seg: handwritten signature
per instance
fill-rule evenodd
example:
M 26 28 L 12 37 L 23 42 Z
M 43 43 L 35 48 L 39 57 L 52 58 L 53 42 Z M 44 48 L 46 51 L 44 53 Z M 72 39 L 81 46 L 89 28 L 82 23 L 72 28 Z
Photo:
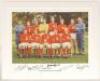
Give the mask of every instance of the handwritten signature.
M 56 64 L 38 64 L 30 65 L 24 64 L 26 65 L 17 65 L 19 66 L 15 67 L 15 70 L 19 70 L 20 71 L 24 70 L 33 71 L 63 71 L 68 70 L 73 68 L 79 70 L 85 70 L 83 69 L 90 67 L 86 64 L 85 66 L 84 64 L 82 65 L 78 64 L 74 65 L 70 64 L 72 65 L 68 65 Z

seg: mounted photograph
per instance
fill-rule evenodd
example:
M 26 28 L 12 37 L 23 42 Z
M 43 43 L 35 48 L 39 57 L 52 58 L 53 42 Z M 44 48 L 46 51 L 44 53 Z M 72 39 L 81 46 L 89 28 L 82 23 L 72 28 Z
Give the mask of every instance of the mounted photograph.
M 15 63 L 88 63 L 88 12 L 12 12 L 12 62 Z

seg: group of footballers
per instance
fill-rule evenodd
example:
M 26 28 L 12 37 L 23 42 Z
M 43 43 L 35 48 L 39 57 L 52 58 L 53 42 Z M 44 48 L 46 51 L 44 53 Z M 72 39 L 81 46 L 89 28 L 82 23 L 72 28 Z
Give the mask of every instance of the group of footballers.
M 75 52 L 76 54 L 76 47 L 78 46 L 77 43 L 78 43 L 77 41 L 76 30 L 77 32 L 76 24 L 74 19 L 70 19 L 70 24 L 68 25 L 66 25 L 66 23 L 63 18 L 61 18 L 59 19 L 60 23 L 59 24 L 56 22 L 54 17 L 52 16 L 50 17 L 50 21 L 51 22 L 47 23 L 45 18 L 41 18 L 41 19 L 39 22 L 37 18 L 33 18 L 35 19 L 32 21 L 27 21 L 25 25 L 22 26 L 21 24 L 23 23 L 19 22 L 20 26 L 18 25 L 17 24 L 16 31 L 16 41 L 17 49 L 19 53 L 17 54 L 21 57 L 29 57 L 33 56 L 42 57 L 46 56 L 51 57 L 64 57 L 70 55 L 68 54 L 72 55 L 72 49 L 74 54 Z M 76 20 L 80 21 L 83 19 L 79 18 Z M 18 27 L 20 28 L 17 28 Z

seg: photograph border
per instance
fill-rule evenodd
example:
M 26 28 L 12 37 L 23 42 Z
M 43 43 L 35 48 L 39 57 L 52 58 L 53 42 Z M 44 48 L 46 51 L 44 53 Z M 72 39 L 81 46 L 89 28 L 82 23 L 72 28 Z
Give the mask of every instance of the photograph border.
M 4 62 L 4 58 L 2 58 L 2 65 L 1 65 L 1 68 L 3 73 L 4 72 L 4 66 L 6 62 Z M 4 39 L 4 37 L 2 37 L 3 39 L 2 39 L 2 42 L 3 44 L 1 44 L 2 45 L 2 48 L 3 50 L 2 50 L 2 54 L 4 54 L 5 52 L 4 52 L 4 49 L 5 47 L 4 47 L 3 39 Z M 8 79 L 11 79 L 11 76 L 7 76 L 4 78 L 4 73 L 3 76 L 1 76 L 2 79 L 7 79 L 8 80 Z M 96 61 L 92 63 L 97 63 L 98 64 L 97 60 L 96 59 L 97 57 L 95 57 L 95 59 L 93 61 Z M 99 70 L 99 67 L 98 68 L 97 67 L 95 68 L 96 70 L 93 71 L 98 71 Z M 94 8 L 97 8 L 96 5 L 93 6 Z M 97 14 L 97 11 L 95 10 L 96 12 L 94 12 L 94 15 L 96 13 Z M 93 66 L 90 65 L 93 69 L 95 65 Z M 8 37 L 6 39 L 10 40 L 10 38 Z M 49 78 L 44 78 L 48 80 L 50 80 Z M 67 80 L 67 78 L 62 78 Z M 98 74 L 96 76 L 98 77 L 99 76 Z M 7 31 L 11 29 L 7 29 Z M 13 65 L 10 66 L 15 67 Z M 8 47 L 6 47 L 6 50 L 9 46 Z M 13 6 L 11 6 L 11 9 Z M 5 12 L 8 12 L 9 10 Z M 97 17 L 94 17 L 94 18 L 97 18 Z M 10 22 L 7 22 L 7 24 Z M 5 75 L 8 75 L 5 73 Z M 92 5 L 95 4 L 93 3 Z M 2 31 L 4 31 L 4 29 Z M 3 57 L 3 55 L 1 57 Z M 90 57 L 89 59 L 91 59 Z M 7 61 L 8 59 L 6 59 Z M 10 68 L 9 66 L 8 68 Z M 73 77 L 75 79 L 75 77 Z M 82 77 L 80 79 L 82 79 Z M 55 80 L 57 80 L 56 78 Z M 4 34 L 4 33 L 1 33 Z M 1 35 L 4 36 L 4 35 Z M 6 44 L 9 45 L 9 44 Z M 36 80 L 36 79 L 33 79 Z M 10 52 L 8 54 L 10 53 Z M 10 61 L 11 62 L 11 60 Z M 87 77 L 85 76 L 85 77 Z M 96 77 L 95 78 L 96 79 Z M 13 79 L 15 79 L 13 78 Z M 44 79 L 42 78 L 44 80 Z M 96 3 L 97 4 L 97 3 Z M 91 15 L 91 14 L 90 14 Z M 90 18 L 91 19 L 91 18 Z M 95 30 L 94 30 L 95 31 Z M 10 33 L 10 32 L 9 32 Z M 92 34 L 93 35 L 93 34 Z M 90 39 L 90 38 L 89 38 Z M 96 38 L 95 38 L 96 39 Z M 8 41 L 9 42 L 9 41 Z M 92 41 L 93 42 L 93 41 Z M 96 42 L 96 41 L 95 41 Z M 11 47 L 11 46 L 10 46 Z M 90 54 L 90 53 L 89 54 Z M 98 55 L 97 55 L 98 56 Z M 10 57 L 10 56 L 9 56 Z M 7 65 L 8 65 L 8 64 Z M 15 65 L 16 66 L 16 65 Z M 96 66 L 97 66 L 97 65 Z M 99 66 L 99 65 L 98 65 Z M 27 71 L 26 71 L 27 72 Z M 12 73 L 13 73 L 13 72 Z M 94 72 L 95 73 L 95 72 Z M 2 74 L 2 73 L 1 74 Z M 10 78 L 9 77 L 10 77 Z M 86 79 L 86 78 L 85 78 Z M 88 79 L 88 78 L 87 78 Z M 90 78 L 89 78 L 90 79 Z M 98 79 L 98 78 L 97 78 Z M 16 79 L 17 80 L 17 79 Z M 52 80 L 53 80 L 53 79 Z

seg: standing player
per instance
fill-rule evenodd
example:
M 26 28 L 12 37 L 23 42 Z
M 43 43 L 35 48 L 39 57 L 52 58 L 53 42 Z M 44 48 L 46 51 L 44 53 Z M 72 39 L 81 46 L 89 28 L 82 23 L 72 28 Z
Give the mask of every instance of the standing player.
M 27 31 L 28 30 L 24 30 L 20 35 L 19 37 L 20 41 L 20 43 L 18 47 L 21 53 L 20 56 L 26 56 L 27 57 L 28 56 L 27 51 L 28 45 L 29 47 L 28 38 L 29 37 Z
M 23 32 L 24 28 L 24 24 L 23 26 L 22 21 L 18 21 L 18 23 L 15 27 L 16 35 L 16 45 L 18 49 L 19 39 L 19 35 Z
M 54 52 L 53 56 L 58 56 L 57 53 L 58 55 L 58 51 L 60 47 L 59 41 L 59 37 L 57 33 L 55 32 L 56 33 L 52 33 L 50 34 L 52 43 L 53 54 Z
M 26 24 L 25 29 L 26 29 L 28 34 L 34 33 L 33 32 L 33 28 L 30 21 L 27 21 Z
M 56 33 L 57 29 L 57 22 L 56 24 L 55 19 L 52 15 L 52 17 L 50 17 L 49 30 L 49 32 L 54 32 L 55 31 Z
M 39 49 L 39 44 L 36 40 L 36 37 L 40 36 L 38 35 L 39 33 L 39 23 L 37 19 L 38 18 L 34 18 L 32 21 L 32 26 L 33 30 L 31 35 L 32 39 L 32 43 L 31 44 L 32 48 L 32 52 L 34 56 L 36 55 L 37 51 L 38 47 Z
M 39 23 L 37 19 L 38 18 L 34 18 L 32 21 L 33 33 L 38 33 L 39 31 Z
M 44 18 L 41 19 L 41 24 L 39 26 L 39 33 L 41 36 L 41 38 L 42 44 L 40 44 L 40 48 L 45 52 L 43 53 L 46 54 L 46 50 L 47 51 L 45 47 L 46 45 L 47 40 L 46 42 L 46 40 L 48 32 L 49 27 L 47 23 L 46 24 L 46 19 Z M 41 48 L 41 47 L 42 47 L 43 48 Z
M 71 19 L 70 21 L 70 25 L 68 27 L 71 37 L 71 41 L 73 53 L 76 54 L 77 43 L 76 38 L 76 27 L 74 19 Z
M 26 24 L 25 30 L 27 31 L 28 37 L 28 43 L 30 43 L 31 40 L 31 38 L 32 40 L 31 35 L 33 32 L 34 31 L 30 21 L 27 21 Z M 26 50 L 26 51 L 29 57 L 30 55 L 31 57 L 32 52 L 31 54 L 32 50 L 32 48 L 30 44 L 28 45 L 28 46 Z
M 48 33 L 49 26 L 47 25 L 49 24 L 47 24 L 45 19 L 42 19 L 41 24 L 39 26 L 39 32 L 42 33 Z
M 57 33 L 57 22 L 56 24 L 55 19 L 52 15 L 50 18 L 49 28 L 49 32 L 50 36 L 52 39 L 51 38 L 52 42 L 52 47 L 54 55 L 56 54 L 56 44 L 57 46 L 55 38 Z M 52 56 L 53 56 L 53 55 L 52 54 Z
M 70 47 L 70 36 L 67 26 L 63 23 L 65 23 L 64 20 L 65 19 L 60 18 L 60 24 L 58 26 L 58 31 L 60 39 L 59 39 L 61 43 L 62 48 L 61 46 L 60 51 L 61 49 L 60 53 L 63 57 L 64 56 L 69 52 L 67 52 Z
M 77 40 L 78 46 L 79 54 L 82 54 L 84 50 L 84 33 L 85 25 L 82 18 L 80 17 L 78 17 L 77 21 L 79 22 L 76 24 L 76 28 Z
M 65 29 L 66 26 L 63 18 L 61 18 L 60 21 L 60 23 L 57 28 L 58 33 L 64 33 Z
M 64 37 L 63 39 L 64 31 L 64 30 L 66 26 L 64 23 L 65 23 L 63 18 L 60 18 L 60 23 L 57 28 L 58 35 L 59 37 L 58 36 L 59 40 L 59 44 L 62 46 L 63 41 Z M 63 47 L 60 47 L 60 55 L 61 57 L 64 53 L 65 55 L 65 50 L 64 52 Z M 64 49 L 65 49 L 65 48 L 64 47 Z

